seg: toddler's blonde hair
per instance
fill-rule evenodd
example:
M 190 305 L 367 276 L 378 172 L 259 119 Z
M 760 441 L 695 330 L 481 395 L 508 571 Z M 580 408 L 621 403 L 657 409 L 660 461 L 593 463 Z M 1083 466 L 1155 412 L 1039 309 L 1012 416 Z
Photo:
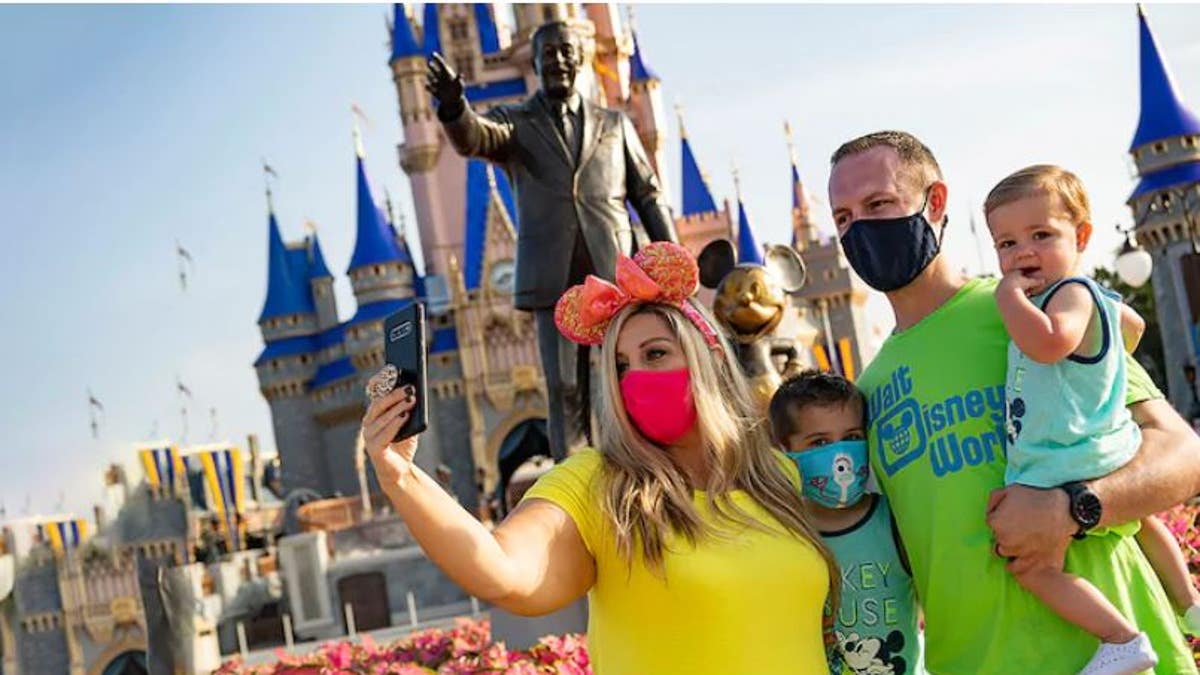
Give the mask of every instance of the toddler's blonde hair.
M 985 216 L 1000 206 L 1032 196 L 1045 194 L 1054 197 L 1057 204 L 1058 214 L 1065 217 L 1076 225 L 1091 221 L 1090 204 L 1086 190 L 1078 177 L 1071 172 L 1057 165 L 1039 164 L 1023 168 L 1002 179 L 989 193 L 985 201 L 984 208 Z

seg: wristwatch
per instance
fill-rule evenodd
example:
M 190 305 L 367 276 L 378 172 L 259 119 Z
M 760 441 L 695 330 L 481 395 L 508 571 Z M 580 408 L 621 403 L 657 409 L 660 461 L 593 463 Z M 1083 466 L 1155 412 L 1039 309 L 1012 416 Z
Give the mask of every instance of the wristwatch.
M 1088 531 L 1096 527 L 1101 519 L 1102 511 L 1102 505 L 1096 494 L 1083 482 L 1076 481 L 1067 483 L 1061 486 L 1068 496 L 1069 502 L 1069 512 L 1072 518 L 1079 526 L 1079 530 L 1073 535 L 1075 539 L 1083 539 Z

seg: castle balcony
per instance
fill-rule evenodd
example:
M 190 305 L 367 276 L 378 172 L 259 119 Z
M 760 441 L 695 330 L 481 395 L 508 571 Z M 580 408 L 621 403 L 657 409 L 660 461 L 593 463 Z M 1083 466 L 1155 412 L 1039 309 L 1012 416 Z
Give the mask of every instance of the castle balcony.
M 1186 135 L 1163 139 L 1137 147 L 1132 152 L 1139 174 L 1144 176 L 1180 164 L 1191 162 L 1200 162 L 1200 135 Z
M 265 342 L 273 342 L 290 338 L 310 336 L 318 331 L 317 315 L 310 313 L 303 313 L 269 318 L 259 324 Z
M 1190 241 L 1200 223 L 1200 186 L 1193 183 L 1146 192 L 1131 199 L 1136 225 L 1134 231 L 1139 244 L 1152 250 L 1161 250 L 1176 242 Z
M 436 166 L 441 150 L 441 143 L 425 144 L 417 144 L 399 143 L 397 149 L 401 168 L 409 175 L 416 173 L 425 173 L 431 170 Z

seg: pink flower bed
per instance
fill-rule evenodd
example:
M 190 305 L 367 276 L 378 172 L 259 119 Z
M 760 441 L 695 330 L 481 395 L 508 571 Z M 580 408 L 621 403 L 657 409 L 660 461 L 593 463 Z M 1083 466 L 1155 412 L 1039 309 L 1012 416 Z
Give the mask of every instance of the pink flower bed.
M 1164 522 L 1178 540 L 1192 575 L 1194 583 L 1200 584 L 1200 504 L 1183 505 L 1159 515 Z M 1200 636 L 1189 636 L 1190 643 L 1198 666 L 1200 666 Z
M 276 650 L 279 661 L 271 665 L 243 666 L 237 658 L 222 665 L 213 675 L 465 675 L 475 673 L 491 673 L 499 675 L 592 675 L 585 637 L 579 635 L 545 636 L 529 650 L 508 650 L 503 643 L 492 643 L 489 621 L 460 620 L 452 630 L 431 629 L 415 633 L 382 648 L 368 635 L 362 635 L 360 643 L 342 642 L 330 643 L 307 655 L 295 656 Z

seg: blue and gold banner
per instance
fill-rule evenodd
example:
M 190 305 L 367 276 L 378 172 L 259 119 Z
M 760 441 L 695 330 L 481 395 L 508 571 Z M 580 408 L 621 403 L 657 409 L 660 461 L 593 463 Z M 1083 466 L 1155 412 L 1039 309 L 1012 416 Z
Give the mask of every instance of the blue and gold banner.
M 231 550 L 240 550 L 241 530 L 238 515 L 243 512 L 245 497 L 245 470 L 239 449 L 234 447 L 198 450 L 193 456 L 198 458 L 202 467 L 207 489 L 207 502 L 219 517 L 223 531 Z
M 37 524 L 38 533 L 42 540 L 48 543 L 55 552 L 60 554 L 67 550 L 77 549 L 87 539 L 88 533 L 87 521 L 82 518 L 66 519 L 47 521 Z
M 145 471 L 147 483 L 157 491 L 162 490 L 166 495 L 175 496 L 180 478 L 186 475 L 183 460 L 177 448 L 173 445 L 153 448 L 143 448 L 139 450 L 140 460 Z

